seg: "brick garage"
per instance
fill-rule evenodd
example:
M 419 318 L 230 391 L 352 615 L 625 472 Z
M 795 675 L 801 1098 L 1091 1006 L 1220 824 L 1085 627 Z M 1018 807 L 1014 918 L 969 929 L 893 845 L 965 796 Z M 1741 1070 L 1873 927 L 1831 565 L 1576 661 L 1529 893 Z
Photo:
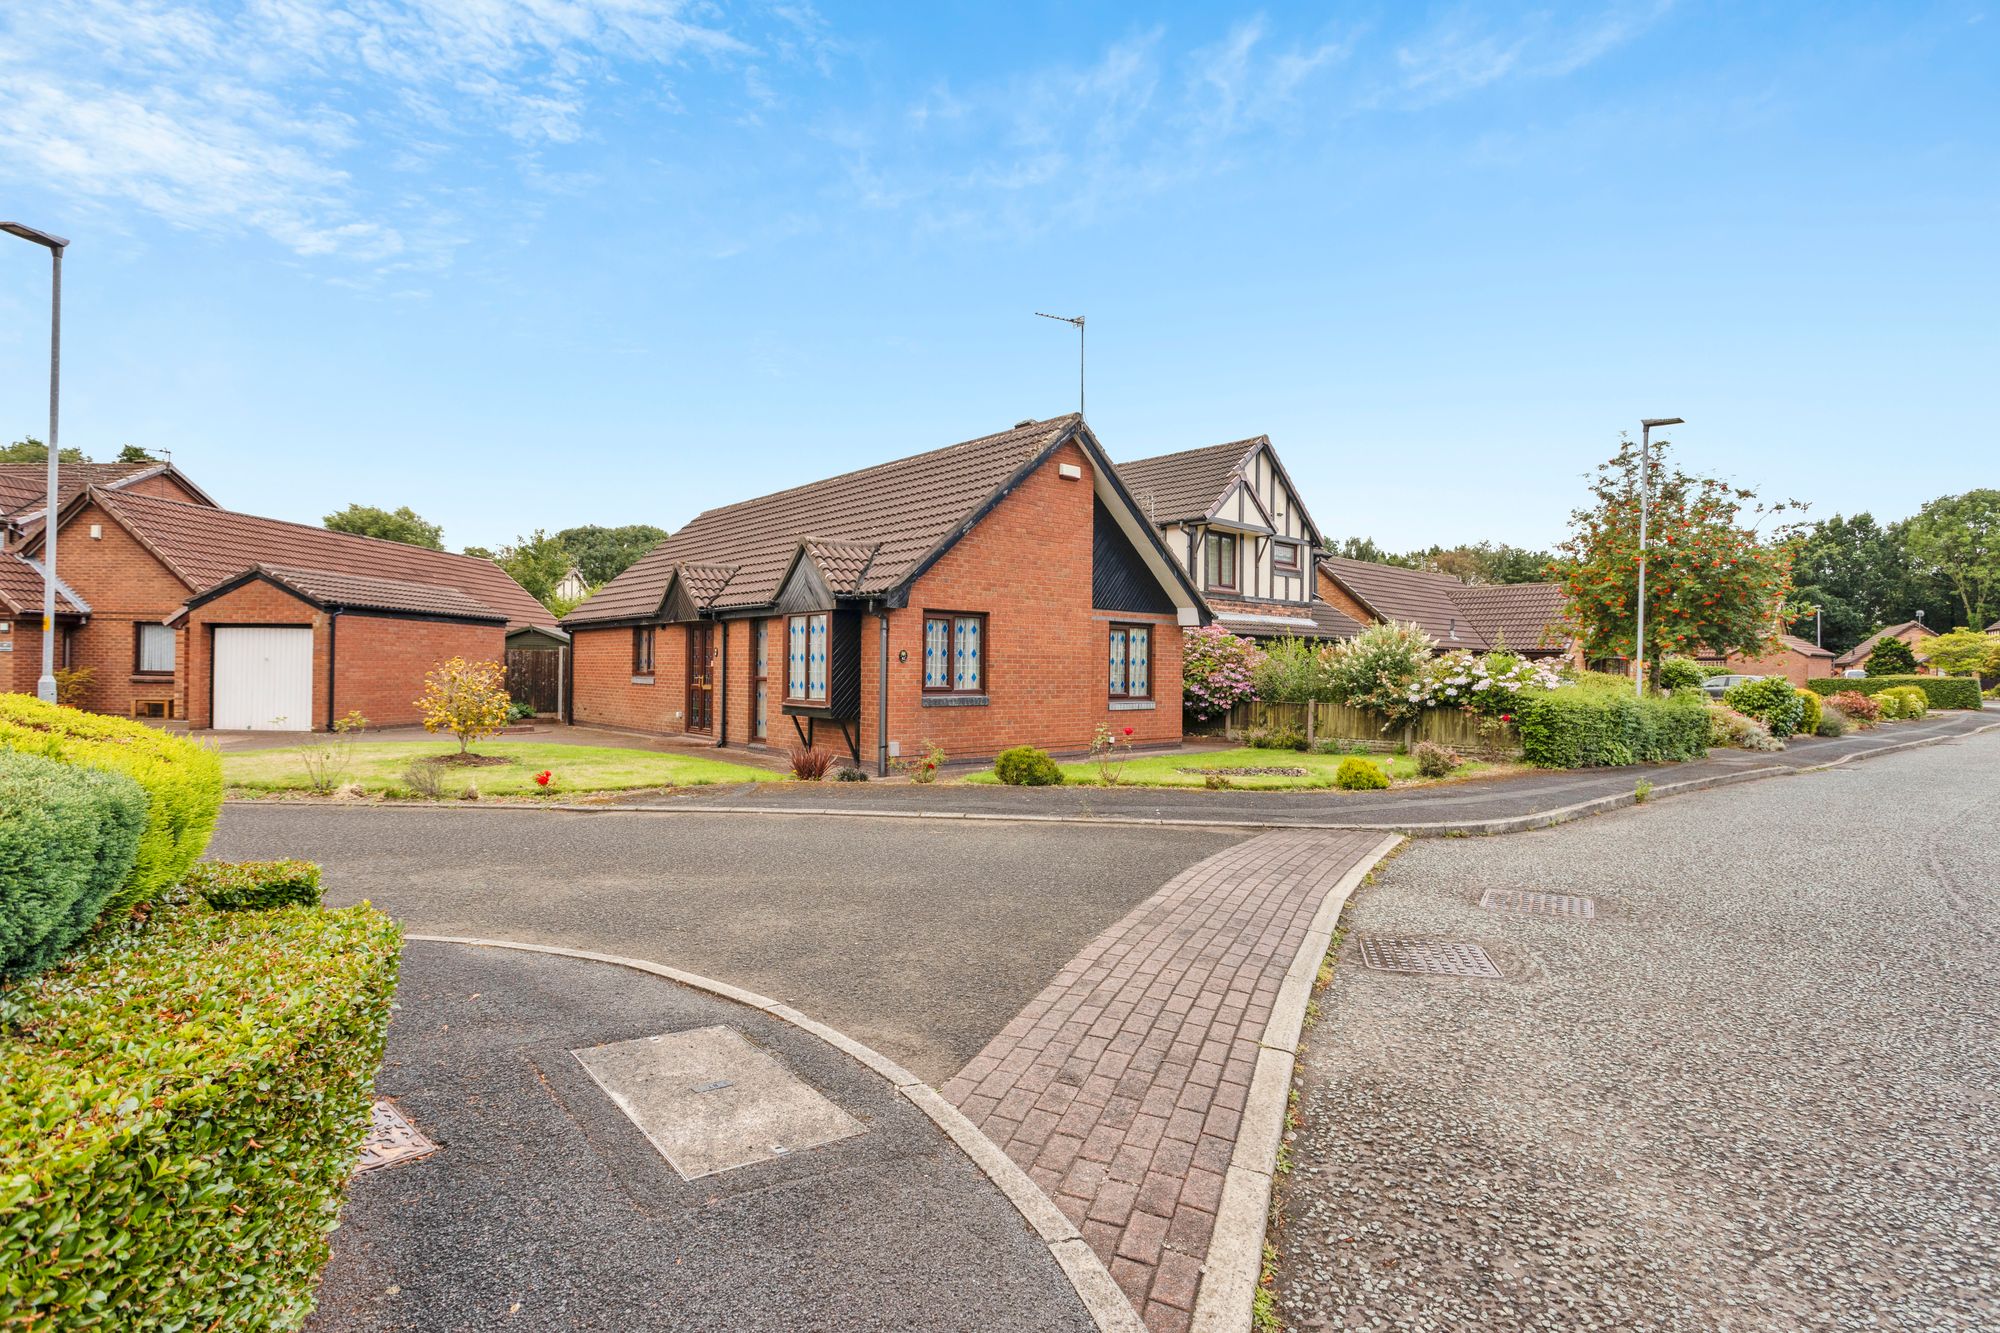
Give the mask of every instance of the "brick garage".
M 1202 619 L 1201 601 L 1117 480 L 1094 437 L 1074 416 L 1041 422 L 699 516 L 565 620 L 574 642 L 574 716 L 579 722 L 707 736 L 719 744 L 755 744 L 757 626 L 767 634 L 766 744 L 795 745 L 802 730 L 822 749 L 858 752 L 874 768 L 888 745 L 908 759 L 934 740 L 954 759 L 983 758 L 1017 743 L 1068 753 L 1085 750 L 1101 724 L 1144 746 L 1179 742 L 1181 626 Z M 961 690 L 926 687 L 926 622 L 941 617 L 944 625 L 970 621 L 979 663 L 976 685 Z M 1147 695 L 1113 698 L 1109 675 L 1113 639 L 1134 625 L 1150 636 Z M 815 616 L 824 620 L 830 649 L 818 700 L 789 670 L 792 624 Z M 881 710 L 884 617 L 888 625 L 886 727 Z M 688 652 L 705 636 L 709 654 L 689 672 Z M 694 725 L 703 697 L 713 700 L 708 726 Z M 634 645 L 650 634 L 652 671 Z

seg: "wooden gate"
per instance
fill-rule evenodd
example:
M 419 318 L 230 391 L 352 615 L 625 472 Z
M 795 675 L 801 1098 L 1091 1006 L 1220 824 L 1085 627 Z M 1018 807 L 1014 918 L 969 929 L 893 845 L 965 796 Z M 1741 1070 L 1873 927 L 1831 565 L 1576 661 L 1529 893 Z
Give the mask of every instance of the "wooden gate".
M 531 707 L 538 713 L 555 713 L 560 711 L 561 663 L 562 649 L 556 648 L 510 649 L 506 653 L 506 678 L 510 697 Z

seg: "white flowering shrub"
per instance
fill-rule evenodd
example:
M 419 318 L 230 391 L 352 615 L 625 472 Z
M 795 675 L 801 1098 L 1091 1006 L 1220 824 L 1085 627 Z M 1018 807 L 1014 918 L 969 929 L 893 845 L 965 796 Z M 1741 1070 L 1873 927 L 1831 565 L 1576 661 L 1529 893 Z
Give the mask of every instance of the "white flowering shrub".
M 1484 714 L 1511 712 L 1520 693 L 1532 689 L 1554 689 L 1565 683 L 1566 678 L 1557 663 L 1525 660 L 1511 653 L 1497 652 L 1480 657 L 1465 651 L 1454 651 L 1431 659 L 1417 681 L 1405 693 L 1409 701 L 1421 708 L 1457 707 Z
M 1335 701 L 1378 713 L 1393 723 L 1408 722 L 1426 708 L 1426 674 L 1432 660 L 1434 641 L 1415 624 L 1389 622 L 1371 625 L 1355 638 L 1341 643 L 1325 653 L 1325 675 Z

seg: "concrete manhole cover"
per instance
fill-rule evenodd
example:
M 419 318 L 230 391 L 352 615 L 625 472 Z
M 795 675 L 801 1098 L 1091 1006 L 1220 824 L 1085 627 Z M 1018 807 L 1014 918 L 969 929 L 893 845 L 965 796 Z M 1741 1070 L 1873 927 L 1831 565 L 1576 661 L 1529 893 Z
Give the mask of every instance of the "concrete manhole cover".
M 604 1092 L 644 1134 L 683 1179 L 690 1180 L 769 1160 L 864 1133 L 862 1124 L 789 1071 L 780 1062 L 728 1027 L 712 1026 L 575 1050 L 572 1054 Z
M 1489 889 L 1481 896 L 1480 907 L 1488 909 L 1558 917 L 1595 919 L 1595 900 L 1589 897 L 1523 890 Z
M 357 1174 L 427 1157 L 438 1150 L 438 1146 L 414 1126 L 387 1098 L 375 1100 L 370 1131 L 365 1140 L 357 1167 Z
M 1363 965 L 1369 969 L 1405 974 L 1475 977 L 1501 979 L 1503 975 L 1482 946 L 1467 943 L 1371 937 L 1363 937 L 1359 942 Z

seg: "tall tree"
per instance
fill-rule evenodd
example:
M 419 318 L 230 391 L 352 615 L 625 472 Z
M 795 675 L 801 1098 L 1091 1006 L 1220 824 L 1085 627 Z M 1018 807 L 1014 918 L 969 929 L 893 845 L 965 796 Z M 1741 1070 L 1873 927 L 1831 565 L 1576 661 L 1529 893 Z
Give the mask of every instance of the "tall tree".
M 328 530 L 385 539 L 439 551 L 443 550 L 441 525 L 429 523 L 406 505 L 392 511 L 351 503 L 346 509 L 324 517 L 323 524 Z
M 143 447 L 131 444 L 127 444 L 122 447 L 114 462 L 123 463 L 140 463 L 161 461 Z
M 1337 557 L 1393 565 L 1406 568 L 1417 568 L 1417 562 L 1411 557 L 1392 553 L 1381 547 L 1370 537 L 1349 537 L 1337 542 L 1330 538 L 1325 539 L 1325 548 L 1329 554 Z
M 2000 489 L 1975 489 L 1959 495 L 1941 497 L 1927 504 L 1907 522 L 1906 541 L 1912 558 L 1938 572 L 1953 590 L 1964 618 L 1956 623 L 1977 628 L 1989 623 L 2000 610 Z
M 555 539 L 568 549 L 586 584 L 594 587 L 609 581 L 668 537 L 666 530 L 646 524 L 631 524 L 618 527 L 587 525 L 562 530 L 555 534 Z
M 1413 552 L 1408 558 L 1416 567 L 1452 576 L 1469 585 L 1495 585 L 1546 581 L 1554 558 L 1552 553 L 1485 541 L 1446 548 L 1434 546 L 1423 552 Z
M 546 605 L 554 604 L 556 586 L 573 564 L 573 555 L 564 543 L 537 528 L 531 536 L 517 538 L 515 543 L 502 547 L 494 558 L 524 589 Z
M 1587 657 L 1631 657 L 1640 652 L 1650 663 L 1666 652 L 1759 653 L 1774 639 L 1779 613 L 1791 593 L 1790 554 L 1783 530 L 1760 534 L 1758 524 L 1797 506 L 1759 504 L 1754 493 L 1716 479 L 1693 476 L 1672 465 L 1669 445 L 1654 447 L 1647 548 L 1646 642 L 1637 644 L 1640 495 L 1639 447 L 1627 438 L 1614 458 L 1600 466 L 1591 487 L 1593 503 L 1572 513 L 1571 534 L 1557 557 L 1570 620 L 1578 626 Z
M 48 455 L 46 443 L 30 436 L 0 449 L 0 463 L 45 463 Z M 58 462 L 80 464 L 90 461 L 79 448 L 63 447 L 58 450 Z
M 1818 609 L 1821 643 L 1836 652 L 1846 651 L 1883 626 L 1917 618 L 1920 612 L 1930 624 L 1946 624 L 1952 613 L 1951 592 L 1935 571 L 1913 562 L 1903 538 L 1903 524 L 1880 525 L 1866 512 L 1849 517 L 1835 515 L 1804 528 L 1795 541 L 1793 570 L 1795 591 L 1791 606 L 1793 632 L 1811 640 L 1815 630 L 1813 611 Z

